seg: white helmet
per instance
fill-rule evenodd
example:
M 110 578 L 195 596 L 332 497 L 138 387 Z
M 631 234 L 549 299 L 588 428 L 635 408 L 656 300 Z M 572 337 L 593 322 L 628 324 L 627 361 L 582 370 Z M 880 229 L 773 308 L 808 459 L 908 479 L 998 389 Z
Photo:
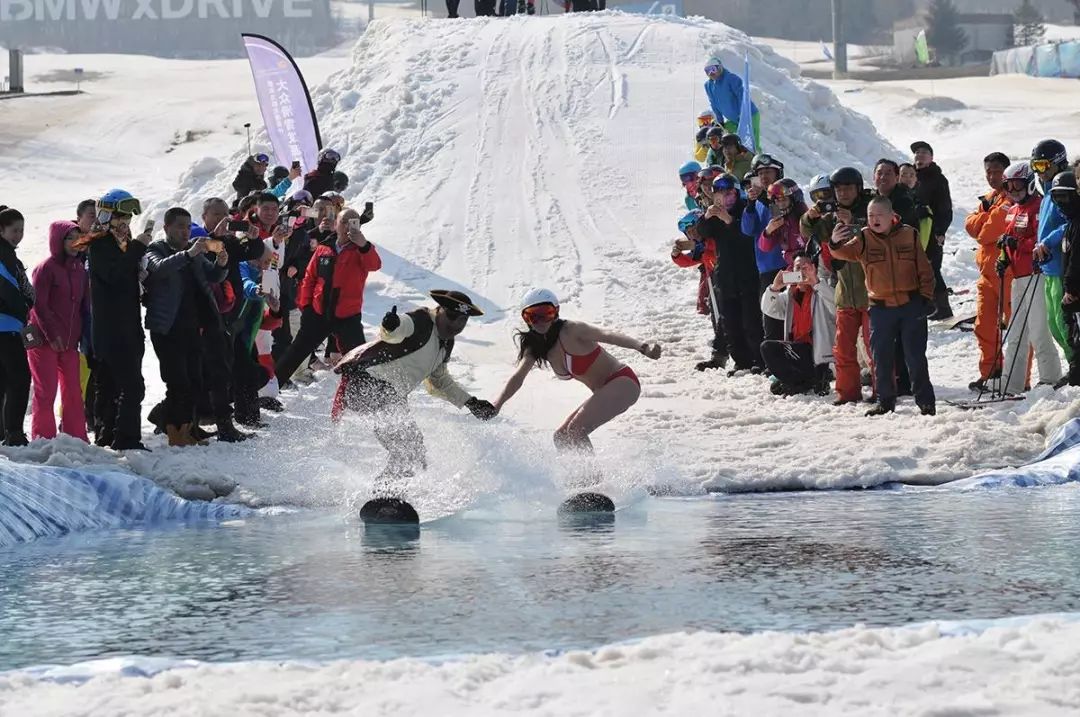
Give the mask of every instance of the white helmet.
M 1026 180 L 1028 183 L 1028 194 L 1034 193 L 1036 176 L 1028 161 L 1019 161 L 1011 164 L 1004 172 L 1004 178 L 1005 182 L 1012 180 Z
M 820 174 L 813 177 L 808 188 L 808 193 L 811 194 L 818 191 L 827 190 L 831 190 L 832 186 L 830 180 L 829 175 L 825 174 Z
M 558 308 L 559 302 L 557 297 L 552 291 L 542 288 L 534 288 L 527 292 L 522 299 L 520 308 L 523 310 L 533 306 L 544 304 L 550 304 Z

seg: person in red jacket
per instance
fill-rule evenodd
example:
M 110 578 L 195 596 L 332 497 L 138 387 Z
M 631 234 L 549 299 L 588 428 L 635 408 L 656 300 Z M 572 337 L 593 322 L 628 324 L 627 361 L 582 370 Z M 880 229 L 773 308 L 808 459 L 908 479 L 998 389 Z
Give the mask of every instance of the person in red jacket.
M 274 365 L 279 384 L 284 385 L 305 359 L 325 340 L 333 334 L 339 353 L 343 354 L 366 342 L 361 315 L 364 290 L 368 274 L 381 269 L 381 259 L 376 249 L 366 238 L 360 228 L 360 214 L 352 209 L 346 209 L 336 217 L 336 241 L 318 245 L 308 264 L 298 292 L 297 304 L 301 312 L 300 328 L 292 344 Z
M 1004 255 L 999 261 L 999 268 L 1003 273 L 1006 266 L 1012 266 L 1014 278 L 1011 290 L 1012 318 L 1006 333 L 1003 372 L 1006 394 L 1020 394 L 1027 384 L 1027 359 L 1029 346 L 1033 349 L 1038 366 L 1040 382 L 1053 385 L 1063 376 L 1060 359 L 1048 324 L 1043 276 L 1033 258 L 1033 253 L 1038 237 L 1038 226 L 1042 197 L 1033 191 L 1035 178 L 1028 162 L 1015 162 L 1005 172 L 1005 189 L 1012 203 L 1006 216 L 1003 236 L 1001 242 Z

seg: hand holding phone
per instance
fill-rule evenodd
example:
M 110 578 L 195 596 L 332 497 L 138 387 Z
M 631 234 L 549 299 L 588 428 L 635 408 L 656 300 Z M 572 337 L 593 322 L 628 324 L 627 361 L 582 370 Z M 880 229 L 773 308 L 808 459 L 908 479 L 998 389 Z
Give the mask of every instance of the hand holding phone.
M 205 243 L 207 251 L 215 253 L 221 253 L 224 249 L 224 242 L 219 239 L 214 239 L 210 238 L 205 240 Z
M 785 284 L 796 284 L 803 283 L 804 280 L 801 272 L 793 271 L 784 271 L 782 274 L 782 282 Z

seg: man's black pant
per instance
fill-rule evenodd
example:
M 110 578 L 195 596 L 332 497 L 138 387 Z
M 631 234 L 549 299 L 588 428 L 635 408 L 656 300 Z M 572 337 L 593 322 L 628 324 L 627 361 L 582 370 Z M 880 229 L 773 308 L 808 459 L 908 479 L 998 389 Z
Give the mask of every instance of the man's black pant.
M 753 296 L 743 295 L 742 297 L 726 298 L 722 301 L 724 330 L 732 358 L 737 369 L 748 369 L 755 366 L 764 366 L 760 350 L 763 339 L 762 319 L 759 305 Z
M 258 392 L 269 380 L 269 375 L 265 368 L 258 362 L 254 347 L 245 336 L 237 334 L 233 338 L 233 366 L 232 381 L 235 416 L 238 422 L 247 425 L 259 422 L 261 414 L 258 403 Z
M 458 18 L 458 8 L 461 0 L 446 0 L 446 4 L 448 13 L 448 18 Z
M 327 319 L 309 307 L 302 314 L 299 330 L 288 350 L 275 365 L 275 373 L 278 379 L 279 385 L 284 385 L 298 368 L 319 345 L 333 335 L 336 341 L 338 352 L 343 354 L 366 342 L 362 321 L 360 314 L 344 318 Z
M 192 423 L 195 418 L 195 398 L 202 386 L 201 367 L 201 343 L 196 331 L 177 331 L 166 334 L 153 332 L 149 335 L 158 360 L 161 377 L 166 386 L 165 405 L 165 425 L 179 426 Z
M 711 282 L 711 290 L 706 297 L 706 301 L 709 311 L 709 318 L 713 328 L 714 335 L 711 345 L 712 353 L 723 355 L 726 359 L 730 354 L 730 347 L 724 325 L 722 306 L 712 307 L 712 297 L 716 295 L 718 303 L 720 302 L 720 290 L 717 276 L 715 271 L 711 276 L 706 277 L 704 267 L 700 265 L 699 270 L 703 281 Z
M 474 0 L 474 12 L 477 17 L 486 16 L 495 16 L 495 10 L 496 0 Z
M 360 369 L 348 365 L 341 374 L 344 387 L 342 398 L 344 407 L 372 419 L 376 438 L 389 454 L 387 467 L 380 476 L 380 480 L 414 475 L 416 471 L 426 469 L 426 454 L 423 435 L 409 412 L 406 400 L 394 387 Z
M 935 237 L 931 237 L 926 248 L 926 255 L 930 262 L 934 272 L 935 282 L 935 295 L 947 294 L 947 287 L 941 271 L 943 260 L 943 247 Z
M 144 340 L 140 335 L 138 343 L 133 343 L 128 351 L 111 350 L 106 354 L 97 356 L 95 410 L 99 428 L 97 438 L 104 438 L 116 449 L 131 448 L 141 444 L 141 405 L 146 391 L 141 371 L 144 351 Z
M 761 345 L 761 354 L 765 363 L 767 370 L 783 384 L 790 387 L 804 387 L 813 384 L 815 380 L 815 369 L 812 345 L 808 343 L 799 343 L 788 341 L 765 340 Z
M 1068 340 L 1073 352 L 1072 358 L 1069 362 L 1068 375 L 1068 379 L 1069 385 L 1080 385 L 1080 313 L 1065 310 L 1064 314 L 1068 330 Z
M 894 362 L 896 354 L 896 338 L 900 337 L 916 403 L 920 406 L 934 406 L 936 402 L 934 390 L 930 381 L 926 353 L 927 335 L 926 300 L 918 295 L 902 306 L 894 307 L 873 304 L 869 309 L 871 331 L 870 341 L 875 365 L 876 390 L 879 403 L 884 406 L 895 406 L 896 388 L 894 378 Z
M 207 394 L 207 404 L 216 422 L 220 424 L 232 417 L 232 400 L 231 389 L 234 357 L 232 347 L 232 338 L 220 325 L 212 324 L 203 329 L 200 341 L 202 356 L 202 377 L 203 393 Z
M 784 321 L 762 314 L 762 322 L 764 338 L 768 341 L 781 341 L 784 337 Z M 778 269 L 759 274 L 759 291 L 758 296 L 759 300 L 763 296 L 765 291 L 772 285 L 776 275 L 782 269 Z
M 1 415 L 4 435 L 24 434 L 23 425 L 29 398 L 31 379 L 26 351 L 19 332 L 2 332 L 0 336 L 0 398 L 3 402 Z

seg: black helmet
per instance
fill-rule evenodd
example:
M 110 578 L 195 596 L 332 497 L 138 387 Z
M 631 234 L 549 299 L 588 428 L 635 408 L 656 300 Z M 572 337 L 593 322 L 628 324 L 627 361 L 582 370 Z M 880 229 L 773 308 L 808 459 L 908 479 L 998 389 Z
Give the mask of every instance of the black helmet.
M 340 171 L 335 171 L 332 176 L 332 187 L 334 191 L 342 192 L 349 186 L 349 179 L 348 175 Z
M 289 169 L 281 165 L 273 167 L 271 174 L 272 182 L 271 186 L 275 186 L 289 176 Z
M 741 147 L 742 145 L 741 139 L 736 133 L 726 132 L 721 138 L 721 144 L 724 145 L 732 144 Z
M 1050 191 L 1050 197 L 1053 202 L 1071 221 L 1080 217 L 1080 194 L 1078 194 L 1076 175 L 1071 169 L 1059 173 L 1054 177 Z
M 1054 164 L 1060 170 L 1064 170 L 1068 165 L 1067 152 L 1065 146 L 1060 142 L 1054 139 L 1047 139 L 1038 143 L 1033 149 L 1031 155 L 1032 162 L 1039 160 L 1048 160 Z
M 856 185 L 861 193 L 864 186 L 864 180 L 862 174 L 855 167 L 845 166 L 837 169 L 832 172 L 829 177 L 829 182 L 834 188 L 839 185 Z
M 707 135 L 711 127 L 707 126 L 699 129 L 696 134 L 696 140 L 698 144 L 704 144 L 707 140 Z
M 768 154 L 763 153 L 755 156 L 752 161 L 751 168 L 755 175 L 761 168 L 772 168 L 777 170 L 780 178 L 784 178 L 784 167 L 783 163 Z
M 726 134 L 726 130 L 722 127 L 718 126 L 713 126 L 708 128 L 707 132 L 706 137 L 710 139 L 714 137 L 720 139 Z

